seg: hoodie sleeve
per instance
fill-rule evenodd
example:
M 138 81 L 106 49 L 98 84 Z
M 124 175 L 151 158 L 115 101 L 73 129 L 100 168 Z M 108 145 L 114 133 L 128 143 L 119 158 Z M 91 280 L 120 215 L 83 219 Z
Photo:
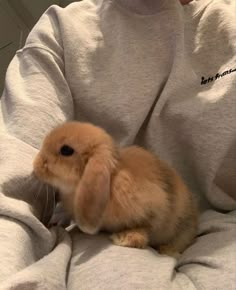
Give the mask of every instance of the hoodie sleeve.
M 54 194 L 47 188 L 39 184 L 32 175 L 32 161 L 45 134 L 52 128 L 60 123 L 73 118 L 73 103 L 71 93 L 64 76 L 63 43 L 60 34 L 60 26 L 58 22 L 57 13 L 61 8 L 53 6 L 43 15 L 30 34 L 23 49 L 18 51 L 8 67 L 5 83 L 5 88 L 0 101 L 0 198 L 0 254 L 1 258 L 0 277 L 0 283 L 12 277 L 47 254 L 55 247 L 56 239 L 55 231 L 47 229 L 45 225 L 50 217 L 54 204 Z

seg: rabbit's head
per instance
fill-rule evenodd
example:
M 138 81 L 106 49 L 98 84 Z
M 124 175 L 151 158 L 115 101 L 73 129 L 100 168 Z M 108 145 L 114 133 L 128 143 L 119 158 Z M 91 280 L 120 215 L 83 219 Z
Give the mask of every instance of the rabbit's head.
M 88 123 L 72 122 L 68 122 L 51 131 L 44 140 L 40 150 L 35 159 L 33 165 L 35 175 L 43 181 L 58 188 L 62 194 L 74 193 L 73 211 L 75 220 L 82 231 L 92 234 L 97 232 L 110 195 L 110 181 L 112 172 L 115 170 L 118 160 L 118 152 L 111 137 L 102 129 L 93 125 Z

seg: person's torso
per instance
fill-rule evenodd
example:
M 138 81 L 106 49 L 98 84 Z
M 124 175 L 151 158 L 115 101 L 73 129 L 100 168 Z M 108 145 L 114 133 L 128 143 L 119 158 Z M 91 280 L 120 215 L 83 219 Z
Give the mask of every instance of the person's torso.
M 75 107 L 75 119 L 82 121 L 89 121 L 106 129 L 120 145 L 137 144 L 149 149 L 174 167 L 182 176 L 193 192 L 206 194 L 219 190 L 214 180 L 220 173 L 222 163 L 231 147 L 235 146 L 236 112 L 236 28 L 233 22 L 233 1 L 209 1 L 194 1 L 188 6 L 173 5 L 151 15 L 140 15 L 129 10 L 114 1 L 86 1 L 70 5 L 65 11 L 60 23 L 66 22 L 62 30 L 65 66 L 65 75 L 73 96 Z

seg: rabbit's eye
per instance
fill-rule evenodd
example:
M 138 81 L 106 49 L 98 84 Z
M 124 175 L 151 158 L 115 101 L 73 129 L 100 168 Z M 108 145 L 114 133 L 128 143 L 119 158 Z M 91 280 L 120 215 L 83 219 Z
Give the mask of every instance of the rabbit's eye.
M 63 145 L 60 149 L 60 154 L 64 156 L 69 156 L 73 155 L 74 151 L 74 149 L 67 145 Z

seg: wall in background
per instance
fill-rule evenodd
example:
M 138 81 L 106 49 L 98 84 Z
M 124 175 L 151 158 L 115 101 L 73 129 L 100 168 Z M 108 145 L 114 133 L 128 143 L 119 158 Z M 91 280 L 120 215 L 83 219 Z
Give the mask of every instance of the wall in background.
M 8 66 L 16 51 L 24 45 L 26 37 L 32 28 L 46 9 L 51 5 L 56 4 L 64 7 L 70 3 L 76 1 L 68 0 L 0 0 L 0 98 L 3 90 L 6 70 Z
M 21 0 L 22 4 L 29 12 L 35 22 L 36 22 L 46 9 L 50 6 L 54 4 L 60 5 L 60 0 L 41 0 L 37 1 L 27 0 Z M 21 2 L 18 0 L 13 0 L 16 2 Z

